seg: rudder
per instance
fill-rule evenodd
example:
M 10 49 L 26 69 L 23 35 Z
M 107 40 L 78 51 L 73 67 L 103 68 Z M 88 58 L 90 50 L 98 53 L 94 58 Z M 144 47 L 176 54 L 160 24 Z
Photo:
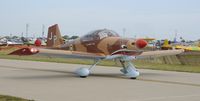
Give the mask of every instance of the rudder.
M 61 36 L 60 30 L 59 29 L 58 24 L 56 24 L 51 26 L 48 28 L 48 30 L 47 43 L 47 47 L 51 47 L 56 48 L 60 47 L 63 43 L 64 45 L 64 42 Z

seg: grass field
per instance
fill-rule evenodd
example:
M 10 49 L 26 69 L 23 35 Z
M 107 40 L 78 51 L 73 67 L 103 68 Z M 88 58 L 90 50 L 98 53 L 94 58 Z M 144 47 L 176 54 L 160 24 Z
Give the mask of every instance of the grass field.
M 29 100 L 21 98 L 9 96 L 4 95 L 0 95 L 0 101 L 35 101 L 33 100 Z
M 23 60 L 34 61 L 51 62 L 64 63 L 81 64 L 87 64 L 89 65 L 94 63 L 94 61 L 93 60 L 81 59 L 72 59 L 56 58 L 51 58 L 43 56 L 31 55 L 33 56 L 16 56 L 6 55 L 9 53 L 16 49 L 17 48 L 9 48 L 11 49 L 1 50 L 0 53 L 0 58 L 3 59 L 8 59 Z M 187 72 L 191 72 L 200 73 L 200 67 L 199 65 L 193 66 L 195 65 L 189 65 L 173 64 L 166 64 L 152 63 L 141 61 L 137 61 L 138 60 L 134 61 L 134 65 L 135 64 L 137 68 L 143 69 L 147 69 L 162 70 L 172 71 Z M 120 62 L 108 61 L 103 61 L 98 65 L 107 66 L 118 66 L 116 67 L 122 66 L 118 63 Z M 189 57 L 187 58 L 191 58 L 193 57 Z

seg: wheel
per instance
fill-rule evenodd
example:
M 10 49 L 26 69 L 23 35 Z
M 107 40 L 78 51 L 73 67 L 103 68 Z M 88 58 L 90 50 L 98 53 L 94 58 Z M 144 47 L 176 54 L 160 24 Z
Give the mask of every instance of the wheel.
M 136 79 L 140 74 L 139 71 L 138 71 L 132 67 L 127 67 L 126 70 L 127 68 L 127 73 L 125 75 L 130 78 L 132 79 Z
M 80 76 L 80 78 L 86 78 L 88 76 Z
M 82 78 L 85 78 L 90 74 L 90 70 L 87 68 L 80 68 L 76 70 L 76 74 Z
M 130 77 L 130 79 L 138 79 L 135 77 Z

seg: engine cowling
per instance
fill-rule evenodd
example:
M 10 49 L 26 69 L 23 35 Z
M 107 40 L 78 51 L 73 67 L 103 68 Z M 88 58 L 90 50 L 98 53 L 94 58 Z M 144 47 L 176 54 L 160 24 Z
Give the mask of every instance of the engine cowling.
M 141 49 L 147 46 L 148 43 L 146 43 L 148 42 L 142 39 L 137 39 L 139 40 L 136 40 L 135 44 L 137 48 Z

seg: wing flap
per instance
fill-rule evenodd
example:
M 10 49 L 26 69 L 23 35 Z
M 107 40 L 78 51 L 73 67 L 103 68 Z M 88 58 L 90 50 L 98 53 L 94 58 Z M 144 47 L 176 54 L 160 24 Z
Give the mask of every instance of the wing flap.
M 24 47 L 26 48 L 22 48 L 12 52 L 7 55 L 21 55 L 19 56 L 26 55 L 24 56 L 28 55 L 32 55 L 45 56 L 51 57 L 66 58 L 77 58 L 92 59 L 103 59 L 106 57 L 102 54 L 96 54 L 84 52 L 70 51 L 65 50 L 51 49 L 40 48 L 28 47 Z
M 61 50 L 44 49 L 39 49 L 39 53 L 37 55 L 47 56 L 52 57 L 69 58 L 77 58 L 92 59 L 101 59 L 105 58 L 105 56 L 101 54 L 97 54 L 82 52 L 71 51 Z
M 136 56 L 141 54 L 143 51 L 135 50 L 121 49 L 119 50 L 118 50 L 112 53 L 111 55 L 118 55 L 116 54 L 120 55 L 118 54 L 125 55 Z

